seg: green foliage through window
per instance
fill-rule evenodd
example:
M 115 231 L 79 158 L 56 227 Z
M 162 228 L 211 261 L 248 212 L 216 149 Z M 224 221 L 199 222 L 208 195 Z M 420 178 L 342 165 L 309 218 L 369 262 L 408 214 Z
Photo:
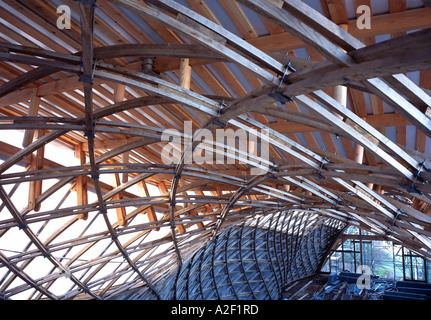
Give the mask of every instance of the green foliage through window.
M 359 266 L 364 265 L 368 266 L 377 277 L 393 280 L 405 280 L 431 282 L 430 275 L 431 264 L 422 257 L 407 249 L 400 245 L 395 244 L 391 241 L 377 240 L 370 240 L 371 233 L 361 230 L 356 227 L 348 227 L 344 233 L 344 240 L 340 246 L 331 252 L 331 254 L 321 272 L 331 272 L 329 273 L 344 271 L 356 272 Z

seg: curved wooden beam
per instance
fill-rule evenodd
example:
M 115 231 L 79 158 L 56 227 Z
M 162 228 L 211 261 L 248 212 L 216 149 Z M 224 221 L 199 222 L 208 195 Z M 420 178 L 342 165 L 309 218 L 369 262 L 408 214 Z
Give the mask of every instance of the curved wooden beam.
M 315 241 L 320 236 L 312 231 L 325 227 L 331 234 L 339 225 L 350 224 L 402 242 L 408 247 L 422 250 L 425 257 L 431 257 L 431 219 L 427 211 L 431 203 L 428 166 L 429 157 L 408 150 L 394 143 L 369 123 L 324 93 L 322 89 L 341 84 L 376 94 L 398 110 L 404 125 L 411 123 L 426 134 L 430 134 L 429 109 L 431 98 L 404 76 L 395 74 L 429 67 L 430 31 L 425 30 L 367 47 L 298 0 L 283 1 L 240 0 L 248 6 L 259 9 L 262 14 L 325 56 L 325 62 L 316 63 L 266 53 L 174 0 L 149 0 L 155 7 L 136 0 L 112 0 L 117 4 L 145 18 L 163 37 L 167 44 L 123 44 L 93 49 L 94 8 L 84 1 L 74 6 L 80 10 L 82 51 L 73 55 L 9 44 L 0 43 L 0 60 L 40 66 L 0 86 L 0 97 L 12 93 L 2 100 L 6 105 L 13 104 L 15 109 L 4 108 L 6 117 L 0 118 L 0 129 L 43 129 L 51 131 L 18 151 L 4 150 L 9 156 L 0 166 L 0 197 L 13 216 L 0 222 L 0 237 L 19 226 L 35 246 L 5 259 L 0 255 L 3 264 L 24 281 L 19 287 L 10 288 L 16 277 L 11 274 L 2 285 L 2 289 L 22 291 L 35 288 L 32 298 L 108 298 L 142 285 L 136 296 L 158 298 L 171 294 L 172 283 L 179 284 L 182 276 L 191 277 L 190 260 L 199 263 L 200 272 L 205 268 L 203 256 L 192 256 L 204 245 L 208 245 L 207 253 L 213 253 L 211 267 L 218 268 L 214 255 L 219 247 L 229 248 L 230 242 L 219 237 L 222 232 L 233 237 L 233 228 L 241 226 L 239 256 L 248 248 L 254 248 L 251 257 L 258 259 L 259 247 L 249 245 L 249 236 L 258 237 L 257 225 L 264 224 L 268 231 L 287 227 L 281 237 L 272 233 L 266 237 L 267 244 L 281 241 L 266 259 L 278 283 L 264 282 L 266 294 L 282 289 L 278 282 L 285 282 L 318 266 L 325 248 L 317 247 L 302 252 L 298 266 L 277 268 L 296 257 L 289 244 L 302 248 L 301 239 Z M 161 132 L 172 123 L 179 125 L 184 116 L 192 118 L 193 113 L 200 116 L 199 126 L 213 133 L 223 125 L 248 132 L 252 129 L 268 133 L 264 138 L 283 159 L 254 156 L 236 166 L 186 166 L 184 151 L 177 165 L 161 165 L 156 153 L 162 148 Z M 110 58 L 143 57 L 191 58 L 184 64 L 190 77 L 190 66 L 212 62 L 231 62 L 242 69 L 247 77 L 257 77 L 251 93 L 237 85 L 240 98 L 207 96 L 191 91 L 188 83 L 178 86 L 153 74 L 132 70 L 136 65 L 121 66 L 107 63 Z M 57 182 L 34 199 L 36 204 L 55 197 L 58 191 L 76 178 L 88 175 L 97 199 L 94 203 L 62 207 L 63 199 L 55 210 L 36 212 L 29 206 L 18 212 L 10 199 L 20 185 L 56 178 Z M 366 166 L 343 157 L 299 142 L 279 128 L 264 121 L 263 115 L 307 126 L 308 130 L 336 134 L 363 147 L 383 163 Z M 76 166 L 54 168 L 51 160 L 43 169 L 6 173 L 22 160 L 26 161 L 46 144 L 67 134 L 82 143 L 80 131 L 85 133 L 89 159 Z M 72 104 L 74 119 L 52 107 L 40 113 L 48 117 L 16 117 L 26 113 L 26 105 L 16 104 L 18 95 L 24 102 L 30 97 L 53 93 L 58 83 L 61 87 L 55 92 L 70 91 L 64 95 L 83 103 Z M 59 297 L 51 293 L 51 287 L 61 275 L 52 275 L 57 268 L 75 274 L 85 267 L 86 271 L 81 279 L 72 278 L 74 285 L 70 291 Z M 97 109 L 92 104 L 105 105 L 113 94 L 103 85 L 94 90 L 93 84 L 106 82 L 149 96 L 123 101 L 124 95 L 114 95 L 114 104 Z M 39 256 L 47 256 L 53 265 L 48 274 L 35 281 L 25 276 L 26 266 Z M 43 243 L 27 226 L 43 222 L 47 224 L 57 218 L 66 221 Z M 163 180 L 160 195 L 139 197 L 130 192 L 135 184 Z M 58 81 L 46 83 L 35 89 L 19 89 L 60 70 L 79 75 L 67 78 L 60 72 Z M 90 216 L 78 238 L 54 240 L 63 235 L 85 215 Z M 105 173 L 118 175 L 122 172 L 128 178 L 110 188 L 103 187 L 101 179 Z M 154 110 L 166 104 L 183 111 L 177 118 L 165 119 Z M 115 247 L 100 253 L 92 260 L 82 258 L 99 242 L 108 242 Z M 258 268 L 258 273 L 243 277 L 251 297 L 257 298 L 258 293 L 253 291 L 254 277 L 264 277 L 265 270 Z M 150 221 L 140 221 L 139 214 L 150 208 L 156 209 L 164 215 Z M 268 166 L 268 172 L 260 176 L 249 176 L 247 170 L 260 162 Z M 144 118 L 134 119 L 142 106 L 151 106 L 141 111 L 154 118 L 154 127 L 139 123 Z M 288 96 L 311 113 L 292 111 L 284 105 Z M 132 208 L 129 212 L 113 223 L 107 210 L 125 212 L 125 208 Z M 123 259 L 113 275 L 103 273 L 115 259 Z M 130 151 L 130 162 L 105 164 Z M 174 32 L 181 33 L 197 44 L 168 44 L 181 41 Z M 135 278 L 136 283 L 116 283 L 126 273 Z M 213 65 L 217 71 L 231 72 L 221 63 Z M 287 59 L 292 59 L 296 72 L 286 69 Z M 3 184 L 16 184 L 9 194 L 4 191 Z M 58 105 L 68 100 L 51 96 L 52 102 Z M 216 297 L 223 297 L 223 287 L 216 286 Z M 219 144 L 207 143 L 206 150 L 213 151 Z M 93 231 L 97 220 L 107 226 Z M 197 291 L 204 297 L 206 288 L 201 284 Z M 247 261 L 240 261 L 239 270 L 245 271 Z M 205 194 L 201 190 L 218 190 L 211 195 Z M 290 216 L 277 216 L 281 211 L 290 212 Z M 74 246 L 80 246 L 78 252 L 70 256 Z M 210 280 L 215 284 L 218 277 L 214 272 Z M 55 258 L 57 252 L 66 252 L 62 258 Z M 378 188 L 370 188 L 367 183 L 379 184 Z M 167 273 L 175 277 L 165 283 Z M 124 192 L 127 198 L 113 198 Z M 257 218 L 256 225 L 250 224 L 253 217 Z M 193 296 L 188 287 L 186 297 Z M 125 112 L 115 117 L 110 116 L 117 112 Z M 99 137 L 105 144 L 97 144 Z

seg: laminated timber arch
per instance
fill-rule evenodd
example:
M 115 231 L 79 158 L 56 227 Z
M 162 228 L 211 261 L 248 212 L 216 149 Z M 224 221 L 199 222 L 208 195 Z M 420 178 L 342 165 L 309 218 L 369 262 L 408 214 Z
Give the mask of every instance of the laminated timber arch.
M 0 188 L 0 291 L 2 299 L 22 297 L 33 299 L 108 299 L 125 296 L 138 299 L 199 298 L 276 298 L 282 284 L 317 271 L 335 236 L 347 225 L 355 225 L 400 242 L 430 260 L 431 255 L 430 160 L 425 151 L 431 131 L 430 106 L 429 79 L 431 39 L 429 7 L 404 11 L 406 28 L 421 30 L 368 46 L 334 23 L 344 16 L 334 7 L 328 7 L 331 20 L 298 0 L 272 1 L 255 0 L 219 1 L 225 11 L 234 16 L 242 37 L 224 28 L 208 7 L 199 10 L 193 0 L 188 7 L 174 1 L 105 0 L 66 2 L 80 19 L 72 19 L 72 29 L 60 32 L 48 22 L 57 18 L 53 1 L 6 1 L 0 10 L 10 13 L 0 46 L 1 74 L 4 83 L 0 85 L 0 130 L 23 130 L 23 149 L 1 141 Z M 270 145 L 269 159 L 262 153 L 235 164 L 186 164 L 184 151 L 175 165 L 162 164 L 163 129 L 177 128 L 181 139 L 184 120 L 212 133 L 221 128 L 263 131 Z M 254 33 L 245 6 L 259 14 L 270 30 L 279 30 L 271 39 L 291 39 L 292 49 L 304 46 L 316 59 L 269 53 Z M 78 165 L 63 165 L 45 156 L 47 146 L 61 143 L 74 151 Z M 387 127 L 414 127 L 420 151 L 411 150 L 406 143 L 389 138 Z M 425 76 L 419 87 L 403 73 L 418 71 Z M 349 94 L 350 108 L 332 92 L 343 87 Z M 249 169 L 260 164 L 270 168 L 266 174 L 251 176 Z M 260 271 L 259 282 L 248 282 L 248 268 Z M 231 279 L 230 268 L 241 268 L 243 278 Z M 366 111 L 364 96 L 370 97 L 372 113 Z M 383 101 L 393 112 L 378 110 Z M 378 15 L 371 21 L 384 28 Z M 35 25 L 42 25 L 46 33 L 36 31 Z M 47 31 L 60 41 L 56 42 L 46 36 Z M 19 196 L 24 188 L 27 192 L 25 201 Z M 13 24 L 21 33 L 9 29 Z M 146 29 L 136 21 L 145 21 Z M 216 145 L 206 146 L 215 151 Z

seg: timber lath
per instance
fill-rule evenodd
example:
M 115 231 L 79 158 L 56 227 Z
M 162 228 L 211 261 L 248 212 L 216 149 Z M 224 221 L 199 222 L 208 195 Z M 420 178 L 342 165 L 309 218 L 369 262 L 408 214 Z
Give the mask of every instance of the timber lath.
M 161 0 L 62 0 L 64 11 L 59 11 L 57 0 L 1 0 L 0 5 L 0 223 L 0 299 L 245 299 L 279 299 L 283 285 L 319 271 L 336 237 L 349 225 L 370 231 L 383 239 L 393 240 L 429 260 L 431 256 L 431 93 L 431 9 L 426 4 L 412 9 L 409 0 L 387 1 L 387 12 L 369 17 L 370 28 L 359 28 L 364 16 L 348 16 L 344 1 L 320 1 L 320 7 L 313 8 L 298 0 L 247 0 L 187 1 Z M 244 134 L 230 139 L 216 139 L 220 131 Z M 213 161 L 191 161 L 191 156 L 214 155 Z M 371 9 L 372 1 L 359 1 Z M 165 162 L 170 155 L 175 161 Z

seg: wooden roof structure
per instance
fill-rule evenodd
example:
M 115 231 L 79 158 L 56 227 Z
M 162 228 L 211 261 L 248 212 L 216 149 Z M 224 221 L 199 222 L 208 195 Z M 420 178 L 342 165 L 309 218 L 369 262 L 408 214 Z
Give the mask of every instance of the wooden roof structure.
M 190 279 L 193 261 L 213 261 L 214 268 L 231 249 L 226 237 L 244 232 L 249 237 L 242 242 L 260 271 L 260 258 L 277 257 L 278 243 L 263 245 L 264 234 L 294 239 L 299 255 L 314 256 L 309 265 L 288 278 L 288 267 L 281 273 L 286 281 L 317 271 L 334 239 L 348 224 L 359 227 L 398 243 L 431 260 L 431 93 L 431 8 L 420 0 L 213 0 L 0 0 L 0 299 L 109 299 L 119 296 L 162 299 L 189 297 L 190 291 L 172 297 L 172 288 L 183 289 L 185 279 Z M 168 142 L 162 138 L 167 129 L 174 129 L 184 141 L 185 122 L 215 135 L 218 129 L 243 130 L 249 134 L 261 133 L 261 142 L 247 145 L 253 156 L 226 163 L 188 163 L 187 148 L 180 149 L 176 163 L 166 164 L 160 156 Z M 214 289 L 196 298 L 238 297 L 234 280 L 227 291 L 217 291 L 215 268 L 205 273 L 215 279 L 197 284 L 191 280 L 189 288 L 206 284 Z M 259 222 L 284 213 L 283 222 L 311 216 L 311 224 L 282 223 L 280 228 Z M 259 288 L 245 287 L 246 297 L 258 298 L 266 285 L 267 298 L 275 296 L 262 280 Z M 370 9 L 370 28 L 363 28 L 366 11 L 356 11 L 360 5 Z M 305 244 L 312 237 L 319 246 L 298 245 L 298 241 Z M 251 174 L 260 165 L 268 169 L 262 174 Z M 263 151 L 264 140 L 270 143 L 268 154 Z M 230 147 L 239 152 L 241 140 Z M 63 28 L 68 16 L 70 12 L 70 28 Z M 264 246 L 266 253 L 250 250 Z M 277 274 L 271 288 L 279 286 Z M 293 243 L 281 244 L 282 251 Z

